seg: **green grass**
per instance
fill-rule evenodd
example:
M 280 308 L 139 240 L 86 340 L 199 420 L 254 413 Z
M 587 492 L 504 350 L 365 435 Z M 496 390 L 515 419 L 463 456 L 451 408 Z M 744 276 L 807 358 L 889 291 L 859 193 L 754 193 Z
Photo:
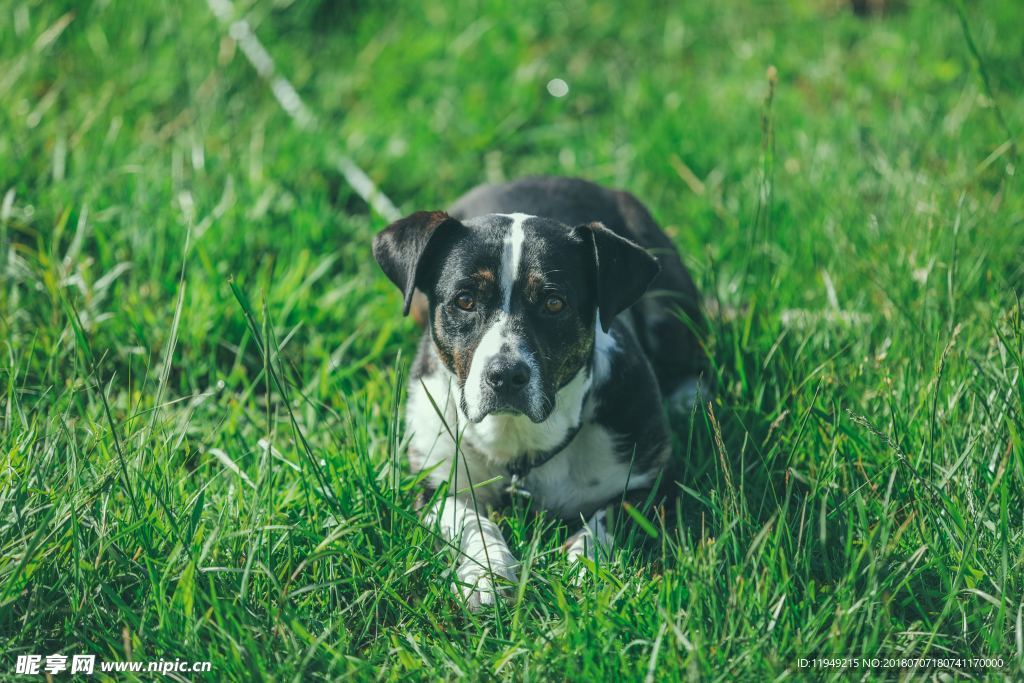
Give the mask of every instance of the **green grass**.
M 213 679 L 490 678 L 541 680 L 803 678 L 797 659 L 815 655 L 1004 657 L 1007 677 L 1024 677 L 1024 319 L 1024 204 L 1019 153 L 1024 122 L 1024 43 L 1017 0 L 938 1 L 862 21 L 832 1 L 683 3 L 551 2 L 339 3 L 241 2 L 242 12 L 324 124 L 318 134 L 297 130 L 201 0 L 144 3 L 2 0 L 0 21 L 0 677 L 12 676 L 17 654 L 94 653 L 104 660 L 164 658 L 213 661 Z M 673 235 L 715 310 L 708 336 L 716 398 L 675 425 L 686 527 L 664 531 L 646 554 L 629 545 L 578 589 L 557 549 L 567 530 L 518 508 L 501 515 L 502 527 L 526 567 L 515 595 L 492 611 L 470 614 L 448 592 L 453 560 L 415 520 L 416 481 L 404 465 L 399 402 L 417 332 L 370 256 L 370 237 L 387 222 L 369 213 L 331 164 L 331 147 L 351 153 L 404 211 L 439 208 L 475 183 L 536 172 L 575 174 L 632 190 Z M 569 82 L 570 95 L 556 100 L 544 88 L 556 76 Z M 770 103 L 768 66 L 779 75 Z

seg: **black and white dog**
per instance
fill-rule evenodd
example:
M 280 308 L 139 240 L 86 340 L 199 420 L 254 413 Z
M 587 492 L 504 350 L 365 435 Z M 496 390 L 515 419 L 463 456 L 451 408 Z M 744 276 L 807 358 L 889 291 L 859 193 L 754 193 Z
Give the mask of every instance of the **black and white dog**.
M 446 494 L 424 519 L 459 549 L 458 587 L 473 608 L 494 601 L 498 577 L 513 580 L 518 566 L 496 525 L 483 513 L 518 492 L 531 496 L 534 504 L 569 521 L 585 522 L 565 547 L 571 561 L 609 542 L 604 508 L 627 493 L 643 495 L 658 480 L 669 456 L 669 436 L 662 396 L 679 405 L 693 400 L 704 359 L 694 331 L 701 321 L 696 288 L 669 239 L 635 197 L 576 179 L 537 176 L 506 184 L 477 187 L 457 201 L 449 212 L 418 212 L 396 222 L 377 235 L 372 248 L 380 267 L 404 294 L 404 313 L 412 311 L 426 328 L 411 372 L 407 409 L 408 453 L 413 470 L 428 470 L 426 480 L 433 489 L 445 486 Z

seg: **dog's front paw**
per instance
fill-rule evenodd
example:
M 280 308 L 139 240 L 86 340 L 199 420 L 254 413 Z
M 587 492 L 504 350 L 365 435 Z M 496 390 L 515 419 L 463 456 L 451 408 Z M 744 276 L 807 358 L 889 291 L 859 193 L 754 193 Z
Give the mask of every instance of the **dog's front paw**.
M 568 538 L 563 547 L 571 575 L 570 582 L 578 587 L 583 584 L 591 566 L 598 561 L 605 562 L 611 560 L 611 538 L 607 531 L 605 524 L 605 512 L 602 510 L 597 513 L 579 530 Z
M 571 536 L 561 548 L 565 551 L 568 568 L 568 582 L 575 587 L 583 587 L 587 576 L 589 568 L 583 558 L 594 560 L 593 538 L 585 527 Z
M 577 532 L 570 536 L 568 540 L 563 544 L 563 550 L 566 554 L 567 559 L 570 565 L 578 561 L 580 557 L 587 556 L 593 556 L 593 539 L 589 529 L 584 527 Z
M 470 610 L 475 611 L 487 606 L 493 605 L 500 596 L 507 594 L 512 584 L 517 582 L 514 564 L 505 564 L 490 571 L 477 563 L 469 561 L 461 565 L 456 573 L 458 580 L 452 587 L 454 593 L 463 597 L 467 606 Z

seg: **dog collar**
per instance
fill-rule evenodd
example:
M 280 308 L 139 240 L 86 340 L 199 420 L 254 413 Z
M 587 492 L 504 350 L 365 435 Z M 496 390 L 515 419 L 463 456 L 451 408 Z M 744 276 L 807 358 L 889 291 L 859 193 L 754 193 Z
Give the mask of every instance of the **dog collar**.
M 525 453 L 511 463 L 508 467 L 510 482 L 507 490 L 511 493 L 530 497 L 530 492 L 519 484 L 529 473 L 533 469 L 544 465 L 565 449 L 571 443 L 581 430 L 584 422 L 581 414 L 580 420 L 555 447 L 532 455 Z

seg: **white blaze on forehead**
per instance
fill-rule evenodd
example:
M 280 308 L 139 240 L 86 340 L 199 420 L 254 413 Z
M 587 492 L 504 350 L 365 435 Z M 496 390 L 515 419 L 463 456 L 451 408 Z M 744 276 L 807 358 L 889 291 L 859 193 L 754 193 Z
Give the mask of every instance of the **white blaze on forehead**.
M 503 310 L 507 315 L 510 311 L 512 293 L 520 265 L 523 245 L 525 238 L 523 227 L 523 222 L 533 216 L 520 213 L 506 214 L 505 216 L 513 220 L 504 239 L 501 266 L 500 286 L 502 294 Z
M 514 285 L 520 269 L 525 238 L 523 223 L 532 216 L 520 213 L 500 214 L 512 220 L 503 239 L 500 267 L 499 284 L 501 295 L 501 309 L 495 316 L 476 347 L 464 387 L 464 396 L 470 418 L 478 418 L 484 391 L 484 370 L 491 358 L 500 353 L 506 344 L 521 347 L 517 340 L 509 339 L 508 329 Z M 514 352 L 521 354 L 531 367 L 530 391 L 536 401 L 540 401 L 540 390 L 539 371 L 533 358 L 525 349 L 515 347 Z

